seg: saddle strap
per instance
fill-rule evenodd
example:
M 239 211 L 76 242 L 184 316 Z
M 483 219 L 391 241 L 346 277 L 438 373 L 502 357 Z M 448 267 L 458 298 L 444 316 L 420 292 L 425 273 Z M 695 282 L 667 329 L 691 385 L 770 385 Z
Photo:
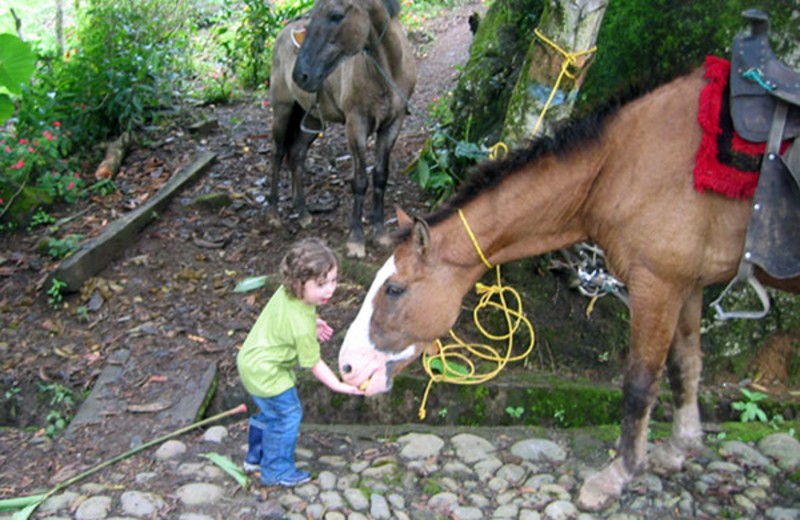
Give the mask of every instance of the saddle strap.
M 770 129 L 768 136 L 766 151 L 767 154 L 772 154 L 779 155 L 788 113 L 788 107 L 787 103 L 779 99 L 776 104 Z
M 752 232 L 752 218 L 751 224 L 748 228 L 748 232 L 745 242 L 744 252 L 740 260 L 739 267 L 736 275 L 719 296 L 711 305 L 715 309 L 717 319 L 721 320 L 734 319 L 760 319 L 767 315 L 770 309 L 770 300 L 767 291 L 754 275 L 753 260 L 750 250 L 752 246 L 753 237 Z M 780 148 L 787 117 L 788 105 L 779 99 L 776 104 L 768 137 L 764 161 L 773 160 L 779 156 Z M 749 285 L 755 292 L 759 298 L 762 308 L 757 310 L 725 311 L 722 306 L 722 301 L 729 292 L 742 285 Z M 762 176 L 765 168 L 762 164 Z
M 800 138 L 796 138 L 791 144 L 782 157 L 782 160 L 786 168 L 790 173 L 798 188 L 800 188 Z

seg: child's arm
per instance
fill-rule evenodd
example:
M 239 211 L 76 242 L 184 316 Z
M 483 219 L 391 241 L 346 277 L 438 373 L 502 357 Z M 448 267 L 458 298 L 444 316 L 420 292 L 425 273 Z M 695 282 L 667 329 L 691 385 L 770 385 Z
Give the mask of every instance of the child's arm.
M 311 369 L 312 374 L 320 380 L 325 385 L 332 390 L 340 393 L 358 395 L 364 395 L 364 391 L 358 388 L 342 382 L 324 361 L 321 358 Z
M 318 318 L 316 319 L 317 331 L 317 336 L 319 341 L 326 341 L 330 339 L 333 335 L 333 328 L 328 325 L 324 320 Z

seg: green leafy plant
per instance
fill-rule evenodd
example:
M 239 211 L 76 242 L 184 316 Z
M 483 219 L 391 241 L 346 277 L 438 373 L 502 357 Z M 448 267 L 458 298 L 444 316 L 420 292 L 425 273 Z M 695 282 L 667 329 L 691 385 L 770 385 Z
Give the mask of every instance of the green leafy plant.
M 66 428 L 74 412 L 74 401 L 72 389 L 60 383 L 39 383 L 39 390 L 48 401 L 48 405 L 52 407 L 46 417 L 47 424 L 44 428 L 45 434 L 51 437 L 55 436 Z
M 225 96 L 229 91 L 228 81 L 235 77 L 244 86 L 250 88 L 267 85 L 271 70 L 272 43 L 285 22 L 308 10 L 313 4 L 313 0 L 294 0 L 282 2 L 264 2 L 260 0 L 245 0 L 241 2 L 225 0 L 215 20 L 216 24 L 215 37 L 222 51 L 220 68 L 212 73 L 212 82 L 207 86 L 205 96 L 208 101 L 212 97 Z
M 524 412 L 524 408 L 522 407 L 512 407 L 510 406 L 505 408 L 505 412 L 510 416 L 515 419 L 519 419 L 523 414 Z
M 29 45 L 21 40 L 16 36 L 9 34 L 0 34 L 0 126 L 14 114 L 14 104 L 11 96 L 21 94 L 21 85 L 29 80 L 34 71 L 36 58 Z
M 47 125 L 38 124 L 34 127 L 17 126 L 15 135 L 0 135 L 0 219 L 10 210 L 16 201 L 20 201 L 20 205 L 23 209 L 32 203 L 37 205 L 61 201 L 72 203 L 77 199 L 84 185 L 82 178 L 75 168 L 74 161 L 66 160 L 70 146 L 70 140 L 63 130 L 60 122 L 56 121 Z M 42 224 L 41 220 L 30 223 L 34 225 Z
M 55 219 L 43 208 L 39 208 L 33 215 L 29 224 L 29 229 L 40 226 L 43 226 L 51 224 L 55 222 Z
M 21 391 L 21 388 L 14 386 L 5 391 L 3 396 L 3 400 L 7 403 L 7 407 L 9 411 L 9 417 L 16 418 L 17 414 L 18 408 L 19 395 Z
M 737 401 L 731 404 L 733 409 L 741 412 L 740 419 L 743 423 L 754 421 L 768 422 L 767 415 L 758 403 L 768 396 L 763 393 L 749 390 L 745 388 L 740 388 L 740 391 L 746 399 L 746 401 Z
M 63 298 L 62 291 L 68 284 L 54 277 L 52 280 L 50 288 L 47 291 L 48 298 L 48 302 L 51 306 L 55 308 L 62 302 Z
M 52 238 L 47 241 L 47 254 L 54 259 L 60 259 L 65 257 L 77 250 L 83 237 L 81 234 L 71 234 L 62 239 L 56 239 Z

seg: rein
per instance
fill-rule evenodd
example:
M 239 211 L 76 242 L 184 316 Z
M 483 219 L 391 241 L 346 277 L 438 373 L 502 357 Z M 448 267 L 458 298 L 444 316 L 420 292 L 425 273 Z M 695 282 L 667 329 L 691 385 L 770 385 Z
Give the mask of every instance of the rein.
M 465 385 L 474 385 L 483 383 L 497 376 L 509 362 L 522 360 L 528 356 L 533 349 L 535 338 L 534 330 L 530 322 L 523 314 L 521 298 L 516 290 L 502 284 L 499 265 L 495 266 L 497 283 L 488 286 L 481 283 L 475 283 L 476 292 L 482 296 L 473 311 L 474 322 L 479 331 L 490 340 L 507 342 L 505 354 L 501 355 L 495 348 L 484 344 L 466 343 L 458 337 L 452 329 L 449 333 L 454 342 L 446 345 L 436 339 L 436 353 L 423 352 L 422 363 L 429 378 L 419 410 L 419 419 L 425 420 L 427 398 L 434 382 L 444 382 Z M 479 311 L 488 307 L 500 310 L 504 315 L 507 328 L 507 333 L 495 334 L 488 331 L 480 322 Z M 530 337 L 528 345 L 523 353 L 513 357 L 514 337 L 521 324 L 526 326 Z M 465 229 L 482 262 L 489 268 L 493 267 L 484 254 L 461 209 L 457 211 Z M 487 362 L 495 364 L 494 368 L 484 373 L 479 372 L 475 362 L 471 357 L 478 358 L 478 362 Z M 506 293 L 510 294 L 515 303 L 510 309 L 507 301 Z

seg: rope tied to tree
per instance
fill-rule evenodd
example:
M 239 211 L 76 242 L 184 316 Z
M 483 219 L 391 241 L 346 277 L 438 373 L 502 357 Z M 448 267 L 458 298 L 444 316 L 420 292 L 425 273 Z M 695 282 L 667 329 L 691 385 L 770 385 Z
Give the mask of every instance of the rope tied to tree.
M 573 52 L 568 52 L 546 37 L 537 28 L 534 31 L 537 37 L 549 45 L 562 55 L 563 59 L 560 72 L 546 103 L 540 115 L 536 125 L 532 133 L 532 137 L 537 134 L 545 115 L 549 108 L 559 87 L 561 82 L 565 76 L 573 80 L 577 78 L 577 74 L 570 72 L 570 67 L 578 67 L 578 58 L 582 56 L 596 52 L 597 48 L 596 46 L 583 51 Z

